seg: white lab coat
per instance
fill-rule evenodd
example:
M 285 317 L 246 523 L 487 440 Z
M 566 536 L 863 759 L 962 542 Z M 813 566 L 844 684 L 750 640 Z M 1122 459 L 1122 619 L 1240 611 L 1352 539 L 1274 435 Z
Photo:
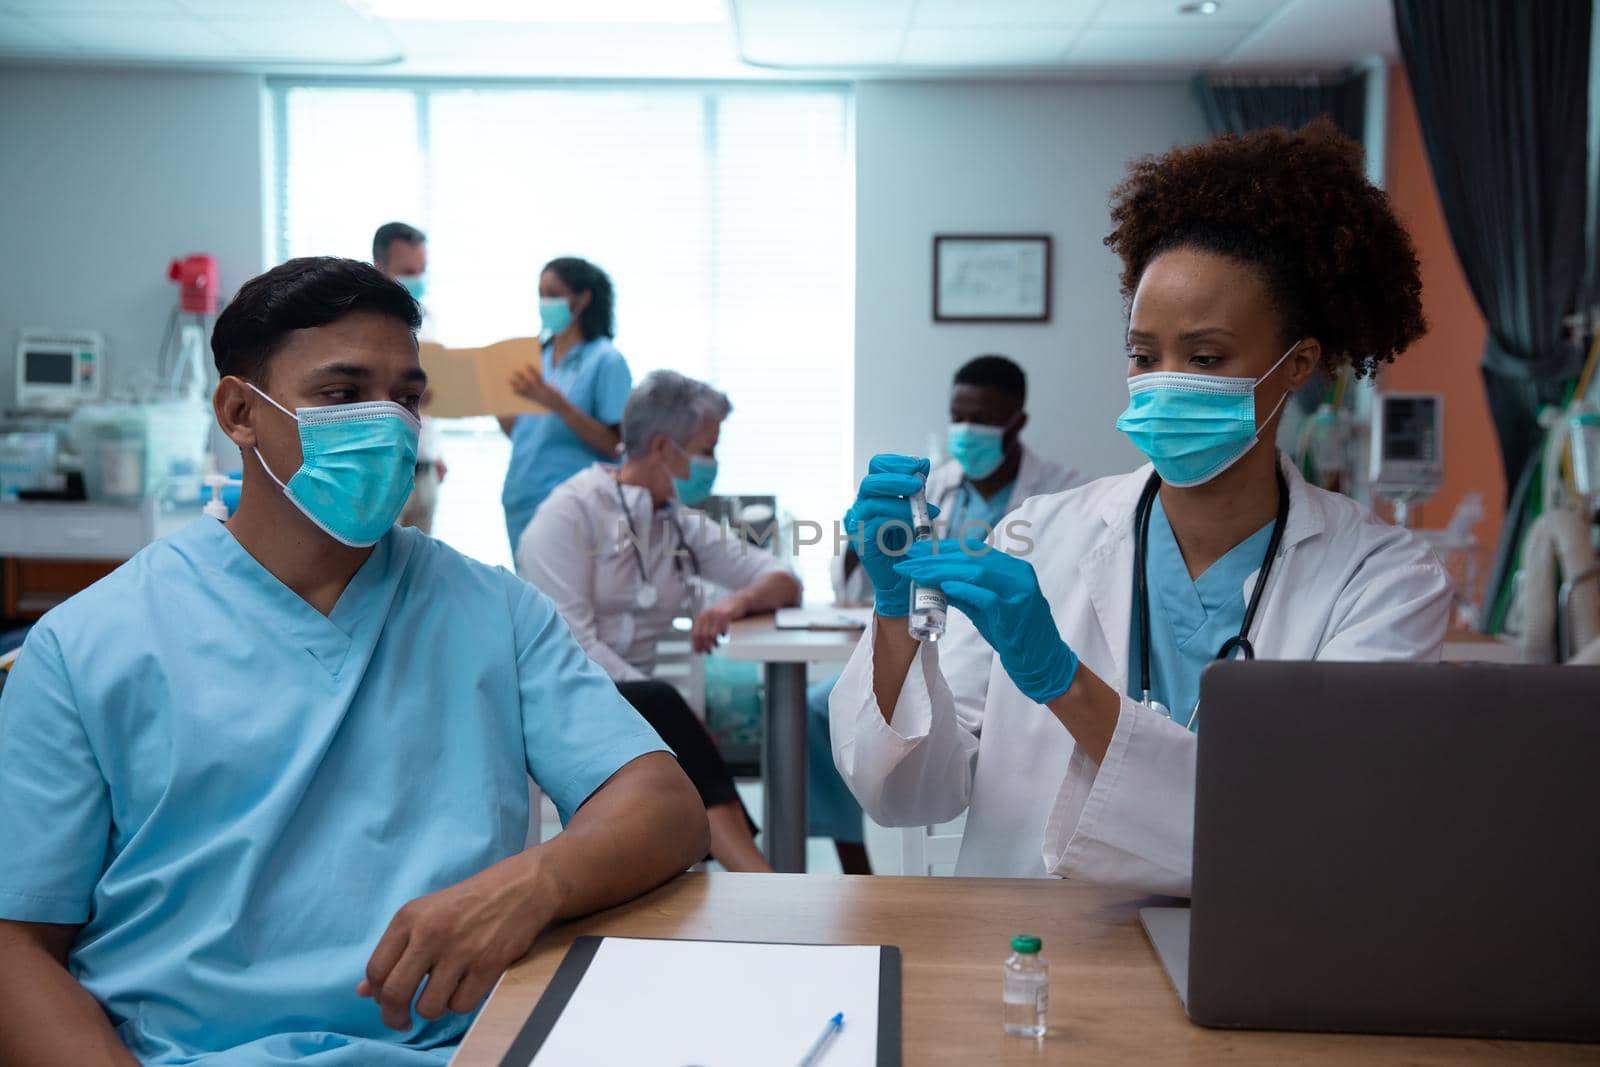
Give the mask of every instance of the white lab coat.
M 861 641 L 831 696 L 831 725 L 836 764 L 868 815 L 889 826 L 936 824 L 968 811 L 957 875 L 1039 877 L 1053 875 L 1176 895 L 1188 895 L 1191 875 L 1196 735 L 1126 696 L 1105 760 L 1098 766 L 1076 748 L 1071 736 L 1047 709 L 1022 696 L 968 619 L 952 611 L 946 638 L 917 651 L 890 722 L 886 724 L 872 694 L 873 627 Z M 1291 509 L 1252 637 L 1260 659 L 1395 660 L 1435 661 L 1440 657 L 1452 595 L 1446 575 L 1429 548 L 1409 531 L 1388 526 L 1350 499 L 1309 486 L 1286 461 Z M 1129 691 L 1129 639 L 1133 594 L 1133 510 L 1151 471 L 1148 466 L 1132 474 L 1102 479 L 1080 488 L 1031 500 L 1010 517 L 1029 521 L 1030 558 L 1061 635 L 1093 672 L 1124 695 Z
M 659 641 L 673 633 L 673 619 L 694 613 L 694 578 L 726 588 L 740 590 L 774 572 L 794 574 L 771 550 L 756 547 L 700 512 L 671 502 L 657 510 L 647 489 L 631 485 L 620 486 L 632 520 L 632 535 L 618 493 L 615 467 L 597 463 L 558 486 L 542 504 L 520 539 L 516 555 L 517 573 L 551 599 L 583 649 L 615 682 L 649 679 L 654 669 Z M 647 610 L 637 607 L 641 556 L 647 581 L 657 589 L 657 603 Z M 686 547 L 697 561 L 698 573 L 685 555 L 681 568 L 673 562 L 680 530 Z

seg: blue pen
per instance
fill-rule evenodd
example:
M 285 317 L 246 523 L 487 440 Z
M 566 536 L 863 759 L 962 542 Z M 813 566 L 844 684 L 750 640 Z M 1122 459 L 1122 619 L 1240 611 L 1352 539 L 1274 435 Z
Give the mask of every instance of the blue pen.
M 829 1042 L 842 1028 L 844 1018 L 843 1013 L 839 1012 L 828 1021 L 822 1032 L 802 1057 L 796 1067 L 810 1067 L 817 1062 Z

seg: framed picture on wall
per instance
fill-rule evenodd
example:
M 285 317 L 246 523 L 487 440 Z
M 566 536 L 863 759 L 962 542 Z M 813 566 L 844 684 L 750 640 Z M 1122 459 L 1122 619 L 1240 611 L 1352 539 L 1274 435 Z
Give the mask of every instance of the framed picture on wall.
M 1050 318 L 1052 239 L 1049 235 L 935 235 L 933 253 L 933 319 L 937 322 L 997 323 L 1002 322 L 1048 322 Z

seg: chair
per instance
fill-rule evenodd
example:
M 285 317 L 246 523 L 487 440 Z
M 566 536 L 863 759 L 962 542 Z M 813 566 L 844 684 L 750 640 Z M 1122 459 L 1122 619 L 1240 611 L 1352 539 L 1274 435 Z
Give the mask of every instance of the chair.
M 1556 620 L 1558 652 L 1563 663 L 1586 664 L 1600 663 L 1600 607 L 1592 599 L 1584 605 L 1585 611 L 1574 611 L 1573 593 L 1587 583 L 1600 585 L 1600 565 L 1591 565 L 1580 573 L 1563 581 L 1558 591 Z
M 901 875 L 928 876 L 952 873 L 959 854 L 965 820 L 964 814 L 958 820 L 938 826 L 925 826 L 905 827 L 901 829 Z
M 1595 581 L 1600 575 L 1586 517 L 1570 510 L 1547 511 L 1531 526 L 1523 550 L 1521 582 L 1522 641 L 1523 661 L 1530 663 L 1593 662 L 1600 653 L 1600 584 Z
M 698 717 L 704 722 L 706 711 L 705 656 L 694 651 L 688 634 L 676 634 L 658 641 L 656 666 L 652 677 L 673 685 Z

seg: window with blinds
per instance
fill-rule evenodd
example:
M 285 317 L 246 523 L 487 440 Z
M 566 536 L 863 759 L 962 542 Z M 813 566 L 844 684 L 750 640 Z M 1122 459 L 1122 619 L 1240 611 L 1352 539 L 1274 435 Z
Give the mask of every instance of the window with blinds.
M 671 368 L 708 381 L 729 394 L 735 408 L 719 443 L 719 493 L 776 494 L 782 510 L 823 527 L 822 543 L 801 550 L 798 564 L 811 596 L 826 597 L 832 525 L 850 501 L 853 392 L 854 209 L 850 95 L 846 88 L 782 86 L 366 86 L 275 83 L 279 257 L 331 254 L 369 259 L 372 230 L 394 218 L 417 225 L 429 236 L 428 315 L 432 338 L 451 345 L 474 345 L 537 332 L 537 272 L 556 255 L 582 255 L 609 271 L 617 291 L 617 342 L 637 380 L 654 368 Z M 447 473 L 434 533 L 477 559 L 510 565 L 499 501 L 510 446 L 491 420 L 461 420 L 441 424 Z

